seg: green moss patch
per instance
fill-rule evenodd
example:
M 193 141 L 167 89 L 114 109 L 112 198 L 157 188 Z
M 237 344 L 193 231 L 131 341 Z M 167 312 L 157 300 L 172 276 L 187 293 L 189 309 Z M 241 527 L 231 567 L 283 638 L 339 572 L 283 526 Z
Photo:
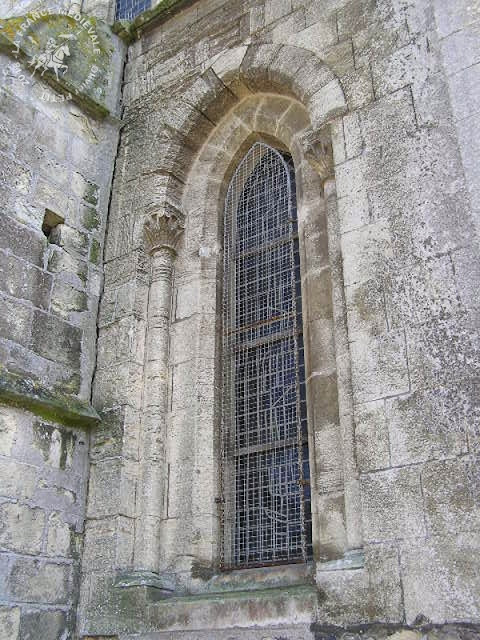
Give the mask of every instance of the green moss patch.
M 48 421 L 56 422 L 70 426 L 94 426 L 100 421 L 100 417 L 90 404 L 66 393 L 64 389 L 48 389 L 38 380 L 25 378 L 7 371 L 0 366 L 0 402 L 28 410 Z

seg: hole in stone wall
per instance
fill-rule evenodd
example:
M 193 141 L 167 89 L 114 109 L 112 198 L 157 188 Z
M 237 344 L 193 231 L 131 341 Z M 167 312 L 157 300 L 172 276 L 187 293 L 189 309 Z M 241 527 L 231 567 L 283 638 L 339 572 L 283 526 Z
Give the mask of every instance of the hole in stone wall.
M 63 224 L 65 220 L 59 215 L 50 210 L 46 209 L 42 225 L 42 231 L 47 238 L 50 239 L 51 234 L 54 228 L 61 224 Z

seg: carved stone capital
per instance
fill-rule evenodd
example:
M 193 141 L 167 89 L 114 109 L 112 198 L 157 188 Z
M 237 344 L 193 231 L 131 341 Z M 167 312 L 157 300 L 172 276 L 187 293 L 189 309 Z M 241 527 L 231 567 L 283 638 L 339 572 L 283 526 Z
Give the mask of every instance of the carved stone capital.
M 325 128 L 315 131 L 309 130 L 301 137 L 301 143 L 304 155 L 312 167 L 318 174 L 323 182 L 329 178 L 334 177 L 333 152 L 329 128 Z
M 152 254 L 163 248 L 169 249 L 175 253 L 179 239 L 184 229 L 184 217 L 182 213 L 174 207 L 170 205 L 166 205 L 160 210 L 150 212 L 144 224 L 144 228 L 145 246 L 148 253 Z

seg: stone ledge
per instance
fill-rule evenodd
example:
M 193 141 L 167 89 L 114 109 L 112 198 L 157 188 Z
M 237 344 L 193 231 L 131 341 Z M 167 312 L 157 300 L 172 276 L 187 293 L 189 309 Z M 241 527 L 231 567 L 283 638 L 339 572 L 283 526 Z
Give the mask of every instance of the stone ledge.
M 12 406 L 27 410 L 43 418 L 69 426 L 80 426 L 89 427 L 100 423 L 100 416 L 90 404 L 75 397 L 61 392 L 57 393 L 43 386 L 40 382 L 25 378 L 9 372 L 0 367 L 0 402 Z
M 241 621 L 249 620 L 258 627 L 273 625 L 281 626 L 294 619 L 296 623 L 310 625 L 315 621 L 315 613 L 325 597 L 324 592 L 312 585 L 301 585 L 289 587 L 218 593 L 178 594 L 165 598 L 156 587 L 148 586 L 134 586 L 127 588 L 117 588 L 115 580 L 101 579 L 92 583 L 92 588 L 98 591 L 98 600 L 95 606 L 89 608 L 80 634 L 104 636 L 134 634 L 146 638 L 164 631 L 185 633 L 203 628 L 210 630 L 210 637 L 216 637 L 216 631 L 231 629 Z
M 319 593 L 313 579 L 313 564 L 300 565 L 300 571 L 295 571 L 292 576 L 285 573 L 276 576 L 262 575 L 255 569 L 234 571 L 224 575 L 216 575 L 206 583 L 203 590 L 187 592 L 178 589 L 174 574 L 159 574 L 147 571 L 135 571 L 118 575 L 114 583 L 115 588 L 126 589 L 140 587 L 145 587 L 156 590 L 151 592 L 154 600 L 168 599 L 168 603 L 177 602 L 196 602 L 200 600 L 212 600 L 216 601 L 236 597 L 240 598 L 273 596 L 278 595 L 295 595 L 297 590 Z M 247 574 L 252 571 L 254 575 L 235 575 L 238 574 Z
M 284 587 L 277 587 L 256 589 L 201 593 L 197 594 L 190 594 L 173 596 L 164 602 L 168 605 L 174 603 L 181 603 L 220 602 L 227 600 L 246 600 L 282 597 L 292 597 L 303 598 L 312 596 L 318 598 L 320 594 L 319 589 L 315 586 L 307 584 Z

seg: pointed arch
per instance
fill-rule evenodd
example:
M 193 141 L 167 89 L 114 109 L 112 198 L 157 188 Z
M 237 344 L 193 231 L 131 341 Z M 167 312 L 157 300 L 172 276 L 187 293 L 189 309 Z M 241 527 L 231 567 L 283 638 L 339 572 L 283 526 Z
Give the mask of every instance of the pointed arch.
M 183 188 L 174 177 L 187 175 L 200 149 L 224 117 L 236 107 L 240 101 L 258 94 L 269 94 L 292 98 L 303 107 L 308 116 L 310 129 L 315 133 L 329 128 L 330 123 L 347 111 L 347 103 L 339 80 L 327 65 L 313 52 L 291 45 L 253 44 L 226 50 L 208 63 L 203 73 L 180 96 L 175 96 L 161 111 L 162 126 L 169 132 L 170 141 L 162 145 L 162 158 L 156 157 L 156 166 L 149 167 L 151 171 L 173 174 L 174 178 L 165 190 L 165 199 L 173 205 L 178 206 L 178 193 Z

